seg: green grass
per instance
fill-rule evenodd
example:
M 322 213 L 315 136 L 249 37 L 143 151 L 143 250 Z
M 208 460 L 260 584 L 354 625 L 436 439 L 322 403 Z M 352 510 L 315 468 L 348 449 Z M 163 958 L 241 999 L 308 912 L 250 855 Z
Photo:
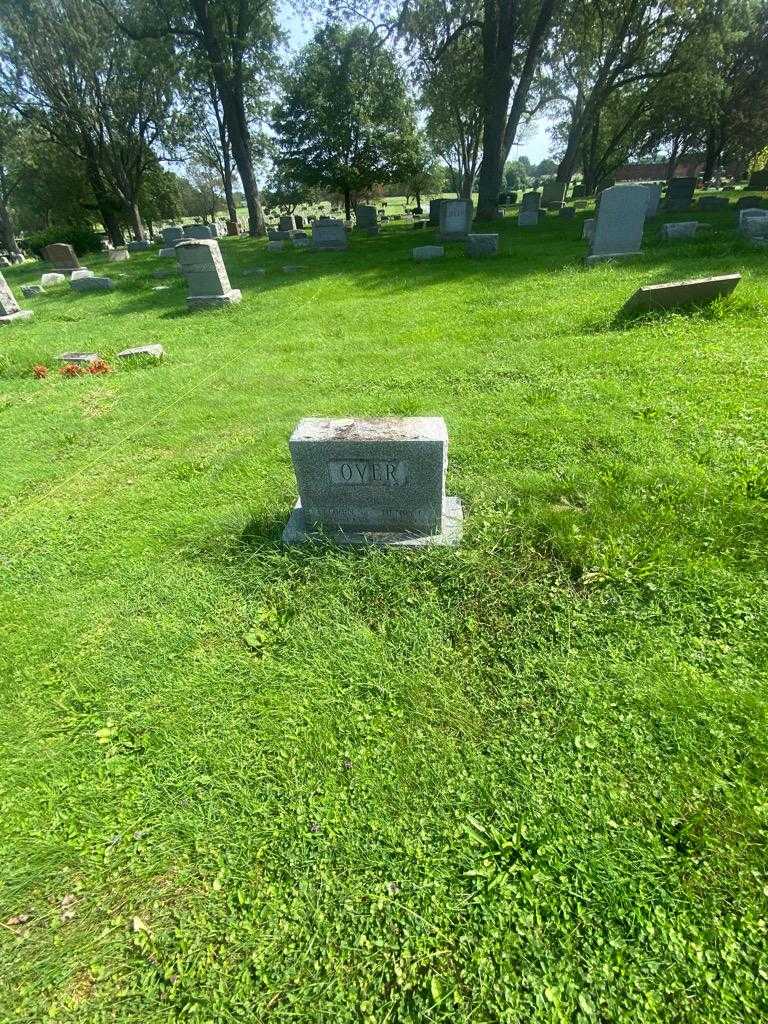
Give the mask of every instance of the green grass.
M 755 1022 L 768 1016 L 768 796 L 766 698 L 768 487 L 768 255 L 737 240 L 732 214 L 695 214 L 713 225 L 709 237 L 664 245 L 649 226 L 644 256 L 627 264 L 583 269 L 582 217 L 525 231 L 506 219 L 498 259 L 471 262 L 453 245 L 443 261 L 414 265 L 408 251 L 431 235 L 394 225 L 377 238 L 353 238 L 349 253 L 265 254 L 263 241 L 227 239 L 221 249 L 243 304 L 228 311 L 187 314 L 181 280 L 154 281 L 150 271 L 172 264 L 146 254 L 106 270 L 120 282 L 114 293 L 76 295 L 63 288 L 28 302 L 34 321 L 0 330 L 0 677 L 3 683 L 0 812 L 0 1020 L 7 1022 L 431 1022 Z M 296 494 L 286 438 L 302 415 L 444 415 L 450 432 L 448 491 L 465 501 L 465 544 L 455 552 L 283 550 L 279 537 Z M 701 311 L 617 321 L 616 311 L 639 284 L 739 270 L 744 279 L 732 298 Z M 31 367 L 69 349 L 95 349 L 110 361 L 122 346 L 161 341 L 167 360 L 93 377 L 32 379 Z M 9 270 L 12 287 L 38 278 L 39 267 Z

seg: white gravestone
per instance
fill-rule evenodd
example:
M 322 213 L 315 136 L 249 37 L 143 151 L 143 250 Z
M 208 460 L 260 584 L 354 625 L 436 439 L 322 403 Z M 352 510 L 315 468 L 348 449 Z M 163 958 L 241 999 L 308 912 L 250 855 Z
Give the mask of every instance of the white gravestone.
M 639 255 L 648 203 L 648 193 L 643 185 L 620 185 L 609 187 L 602 192 L 589 254 L 586 259 L 587 265 L 621 256 Z
M 179 243 L 175 250 L 179 260 L 180 268 L 187 282 L 188 288 L 187 304 L 190 309 L 196 309 L 227 306 L 241 301 L 241 291 L 231 287 L 218 242 L 212 240 L 189 240 Z
M 4 277 L 0 273 L 0 324 L 6 324 L 31 318 L 34 313 L 30 310 L 23 310 L 21 309 Z
M 283 534 L 284 543 L 293 544 L 323 536 L 338 543 L 410 546 L 455 545 L 460 541 L 463 515 L 460 499 L 445 496 L 448 436 L 444 419 L 437 417 L 372 419 L 302 419 L 290 439 L 289 445 L 300 497 Z

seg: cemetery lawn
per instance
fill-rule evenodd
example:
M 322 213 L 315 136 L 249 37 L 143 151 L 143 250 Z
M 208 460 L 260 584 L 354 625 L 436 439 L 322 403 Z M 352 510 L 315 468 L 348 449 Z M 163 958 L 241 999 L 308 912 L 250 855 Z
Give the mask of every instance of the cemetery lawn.
M 114 293 L 76 295 L 63 288 L 25 301 L 18 286 L 39 279 L 39 267 L 8 270 L 7 279 L 34 320 L 0 329 L 0 649 L 2 773 L 0 788 L 0 1020 L 4 1022 L 258 1022 L 516 1024 L 563 1022 L 752 1022 L 768 1017 L 768 732 L 766 696 L 768 481 L 768 255 L 737 240 L 731 214 L 696 214 L 713 228 L 701 239 L 661 244 L 652 224 L 640 259 L 584 270 L 583 215 L 526 231 L 505 220 L 499 258 L 471 262 L 452 244 L 444 260 L 414 265 L 407 254 L 432 234 L 392 225 L 378 238 L 354 238 L 349 252 L 264 254 L 264 241 L 225 240 L 221 251 L 244 301 L 232 310 L 187 314 L 183 282 L 150 276 L 174 264 L 145 253 L 108 267 L 100 255 L 84 262 L 119 282 Z M 422 552 L 282 549 L 279 538 L 296 493 L 286 439 L 302 415 L 444 415 L 450 435 L 447 492 L 464 500 L 464 546 Z M 732 297 L 705 310 L 622 320 L 615 313 L 639 284 L 739 270 L 745 278 Z M 96 349 L 115 372 L 66 380 L 54 369 L 56 353 Z M 156 341 L 166 346 L 161 365 L 116 366 L 119 348 Z M 33 379 L 35 363 L 53 368 L 45 380 Z

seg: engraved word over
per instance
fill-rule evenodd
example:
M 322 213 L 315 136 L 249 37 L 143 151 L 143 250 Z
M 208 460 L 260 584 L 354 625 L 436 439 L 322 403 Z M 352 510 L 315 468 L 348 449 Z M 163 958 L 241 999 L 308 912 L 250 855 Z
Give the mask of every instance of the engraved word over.
M 328 464 L 331 483 L 341 485 L 365 485 L 404 486 L 408 481 L 408 468 L 406 463 L 402 461 L 351 460 L 349 461 L 332 461 Z

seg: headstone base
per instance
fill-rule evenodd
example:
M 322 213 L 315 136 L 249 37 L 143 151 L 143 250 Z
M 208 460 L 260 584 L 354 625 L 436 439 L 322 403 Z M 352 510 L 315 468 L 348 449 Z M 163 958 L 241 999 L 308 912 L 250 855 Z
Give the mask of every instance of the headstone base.
M 356 531 L 337 528 L 316 529 L 307 523 L 299 499 L 294 507 L 282 536 L 283 544 L 290 545 L 324 541 L 343 546 L 364 546 L 414 548 L 437 546 L 459 546 L 463 531 L 463 507 L 459 497 L 444 497 L 441 529 L 439 533 L 426 535 L 380 531 Z
M 10 314 L 0 315 L 0 324 L 7 324 L 22 320 L 30 319 L 34 315 L 32 310 L 18 310 L 20 311 Z
M 242 297 L 240 289 L 231 289 L 226 294 L 206 296 L 189 296 L 187 300 L 188 307 L 192 310 L 208 308 L 220 308 L 235 304 L 240 302 Z
M 640 250 L 635 252 L 617 253 L 608 253 L 589 255 L 585 256 L 585 265 L 592 266 L 604 262 L 632 258 L 643 254 Z

